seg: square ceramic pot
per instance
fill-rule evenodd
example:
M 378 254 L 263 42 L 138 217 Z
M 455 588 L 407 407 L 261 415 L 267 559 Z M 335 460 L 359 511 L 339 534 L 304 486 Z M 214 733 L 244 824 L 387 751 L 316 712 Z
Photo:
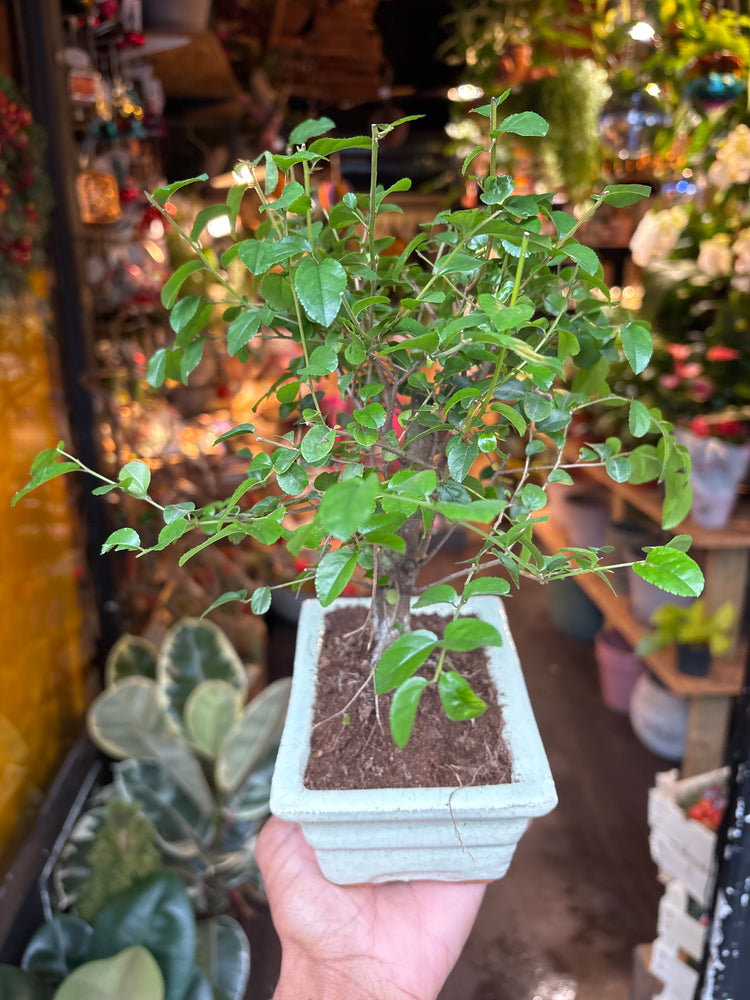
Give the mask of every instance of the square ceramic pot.
M 532 817 L 549 813 L 557 802 L 555 787 L 531 707 L 502 602 L 495 597 L 476 597 L 467 602 L 466 611 L 494 624 L 503 636 L 503 645 L 487 650 L 491 675 L 496 686 L 505 721 L 504 735 L 512 756 L 512 781 L 507 784 L 465 787 L 340 790 L 312 790 L 303 786 L 313 720 L 318 654 L 322 642 L 325 612 L 317 601 L 304 601 L 299 624 L 291 698 L 272 784 L 271 812 L 280 818 L 301 824 L 305 837 L 315 850 L 322 872 L 332 882 L 347 884 L 419 879 L 451 881 L 497 879 L 506 873 L 516 845 Z M 437 605 L 429 610 L 452 615 L 453 608 Z M 366 604 L 361 599 L 340 599 L 336 604 Z

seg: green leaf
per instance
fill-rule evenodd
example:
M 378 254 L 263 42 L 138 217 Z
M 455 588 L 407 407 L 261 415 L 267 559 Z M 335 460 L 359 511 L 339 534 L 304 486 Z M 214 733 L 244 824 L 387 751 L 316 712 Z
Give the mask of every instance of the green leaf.
M 283 678 L 270 685 L 251 701 L 227 735 L 215 767 L 215 781 L 224 794 L 234 794 L 243 784 L 251 773 L 269 754 L 279 742 L 285 721 L 291 682 L 290 678 Z
M 121 528 L 111 533 L 101 547 L 101 555 L 113 549 L 117 551 L 141 550 L 140 538 L 133 528 Z
M 163 348 L 159 348 L 151 357 L 148 362 L 146 378 L 147 383 L 154 388 L 159 388 L 164 382 L 166 376 L 167 356 L 167 351 Z
M 190 276 L 203 269 L 204 265 L 202 261 L 198 259 L 194 259 L 186 262 L 178 267 L 162 287 L 161 296 L 162 305 L 169 310 L 174 306 L 177 299 L 178 294 L 184 283 Z
M 157 833 L 158 839 L 164 843 L 169 854 L 173 857 L 181 859 L 195 858 L 203 847 L 210 845 L 216 834 L 215 815 L 204 816 L 190 797 L 185 794 L 173 778 L 158 763 L 151 761 L 126 760 L 113 764 L 114 783 L 118 793 L 129 800 L 141 803 L 145 815 L 151 820 Z
M 185 887 L 177 876 L 163 872 L 149 876 L 111 900 L 100 912 L 94 924 L 90 952 L 91 959 L 108 958 L 134 945 L 141 945 L 148 949 L 156 960 L 164 978 L 165 1000 L 182 1000 L 191 977 L 194 959 L 196 935 L 194 912 Z
M 92 930 L 89 924 L 76 915 L 64 913 L 56 913 L 35 931 L 24 951 L 21 964 L 23 969 L 36 977 L 42 982 L 51 986 L 57 985 L 75 968 L 86 960 L 89 948 Z M 0 980 L 0 996 L 5 997 Z
M 642 437 L 649 432 L 651 428 L 652 420 L 649 410 L 643 403 L 638 400 L 634 399 L 630 402 L 629 410 L 628 425 L 631 433 L 635 438 Z
M 190 344 L 186 349 L 180 361 L 180 373 L 181 379 L 184 385 L 188 385 L 189 376 L 201 362 L 206 339 L 205 337 L 199 337 Z
M 417 600 L 413 606 L 416 609 L 440 603 L 448 603 L 455 604 L 459 598 L 455 588 L 447 584 L 430 586 Z
M 418 676 L 411 676 L 397 687 L 391 702 L 389 717 L 391 731 L 394 741 L 400 749 L 406 745 L 411 734 L 420 698 L 423 691 L 428 682 L 426 678 Z
M 437 637 L 434 632 L 424 629 L 419 629 L 400 636 L 385 649 L 376 667 L 375 674 L 375 691 L 377 695 L 385 693 L 402 684 L 418 670 L 437 646 Z
M 266 586 L 258 586 L 253 592 L 251 599 L 251 609 L 254 614 L 261 615 L 266 613 L 271 606 L 272 596 L 270 588 Z
M 375 476 L 364 478 L 357 477 L 334 484 L 322 496 L 316 517 L 316 521 L 325 531 L 341 541 L 348 541 L 358 530 L 366 528 L 375 509 L 376 500 L 379 492 L 379 484 Z
M 185 519 L 174 520 L 164 526 L 159 533 L 157 547 L 162 548 L 171 544 L 193 529 L 193 525 Z
M 215 203 L 217 204 L 208 205 L 198 211 L 195 218 L 190 234 L 190 238 L 193 242 L 197 242 L 203 231 L 210 222 L 217 218 L 228 215 L 226 205 L 222 203 Z
M 487 709 L 487 704 L 480 697 L 476 695 L 467 681 L 459 674 L 453 671 L 441 674 L 438 684 L 439 695 L 445 712 L 449 719 L 456 721 L 463 721 L 474 718 L 482 714 Z
M 581 266 L 588 274 L 593 275 L 597 273 L 600 265 L 599 259 L 595 251 L 591 248 L 582 245 L 574 241 L 569 241 L 563 246 L 563 250 L 570 258 Z
M 530 421 L 539 421 L 543 420 L 550 415 L 554 407 L 553 401 L 547 397 L 530 392 L 525 394 L 522 400 L 522 405 L 525 413 Z
M 214 610 L 228 603 L 238 601 L 243 603 L 247 603 L 247 591 L 245 588 L 235 591 L 228 591 L 223 593 L 214 601 L 209 606 L 205 611 L 203 611 L 201 617 L 206 617 Z
M 321 156 L 327 157 L 336 152 L 346 149 L 370 149 L 372 146 L 372 141 L 370 137 L 364 135 L 340 139 L 329 137 L 317 139 L 308 146 L 309 150 Z
M 351 579 L 357 563 L 357 553 L 344 548 L 327 552 L 316 568 L 315 583 L 316 595 L 323 606 L 327 607 L 339 596 Z
M 325 134 L 335 128 L 335 124 L 329 117 L 323 117 L 313 120 L 308 120 L 296 126 L 290 133 L 288 143 L 290 147 L 303 145 L 312 139 Z
M 293 464 L 285 471 L 281 473 L 277 472 L 277 481 L 282 490 L 289 496 L 297 496 L 305 492 L 309 485 L 309 478 L 307 472 L 299 465 Z
M 522 414 L 512 406 L 503 402 L 496 402 L 492 404 L 492 410 L 501 413 L 515 429 L 517 433 L 521 435 L 525 434 L 527 427 L 527 423 Z
M 138 676 L 155 680 L 156 674 L 157 649 L 152 643 L 141 637 L 133 635 L 123 635 L 114 643 L 107 656 L 105 664 L 105 683 L 107 687 L 127 677 Z
M 54 995 L 54 1000 L 134 1000 L 163 1000 L 168 996 L 170 1000 L 178 1000 L 176 993 L 166 994 L 164 978 L 157 962 L 145 944 L 126 948 L 108 958 L 89 961 L 75 969 L 61 985 Z
M 450 520 L 461 522 L 469 522 L 486 523 L 496 517 L 505 510 L 507 503 L 503 500 L 479 500 L 468 503 L 460 503 L 449 501 L 439 501 L 436 505 L 436 510 Z
M 440 644 L 442 648 L 452 651 L 468 651 L 487 646 L 501 646 L 503 642 L 502 637 L 497 629 L 492 625 L 479 619 L 467 617 L 459 617 L 446 625 L 443 639 Z
M 504 174 L 494 178 L 488 178 L 485 184 L 485 188 L 480 195 L 480 200 L 484 203 L 490 205 L 501 204 L 506 201 L 511 194 L 515 186 L 513 178 L 510 175 Z
M 632 469 L 631 463 L 629 457 L 625 455 L 614 455 L 605 459 L 605 468 L 607 473 L 612 480 L 619 483 L 627 482 L 630 477 Z
M 190 295 L 179 300 L 173 308 L 170 315 L 170 326 L 175 333 L 179 333 L 192 322 L 197 315 L 204 301 L 200 295 Z
M 90 738 L 103 752 L 116 759 L 132 758 L 157 761 L 206 815 L 211 815 L 213 805 L 210 790 L 196 758 L 181 739 L 175 722 L 171 719 L 154 683 L 143 677 L 128 677 L 109 687 L 94 700 L 88 712 L 87 723 Z
M 548 499 L 544 490 L 536 484 L 532 483 L 527 483 L 522 489 L 519 495 L 521 502 L 526 509 L 530 511 L 539 510 L 546 506 Z
M 527 323 L 534 314 L 534 306 L 528 302 L 524 302 L 514 305 L 504 305 L 491 295 L 484 293 L 478 296 L 478 302 L 490 320 L 494 328 L 499 332 L 504 332 L 512 329 L 516 330 Z M 481 341 L 481 331 L 478 337 Z
M 46 466 L 35 475 L 25 487 L 15 493 L 11 502 L 11 506 L 15 506 L 15 504 L 30 492 L 43 484 L 70 472 L 81 471 L 80 466 L 75 462 L 63 462 Z
M 250 948 L 246 935 L 237 921 L 226 914 L 199 921 L 197 928 L 195 963 L 202 970 L 214 992 L 215 1000 L 243 1000 L 250 970 Z
M 242 435 L 247 434 L 254 435 L 255 430 L 253 425 L 249 423 L 242 423 L 225 432 L 217 437 L 214 443 L 217 444 L 223 441 Z
M 50 990 L 44 986 L 32 975 L 14 966 L 6 964 L 0 964 L 0 996 L 5 1000 L 50 1000 Z
M 527 111 L 507 116 L 498 124 L 501 132 L 530 137 L 542 137 L 547 134 L 549 127 L 548 122 L 538 114 L 534 112 Z
M 232 186 L 229 191 L 226 199 L 227 211 L 231 227 L 232 234 L 236 239 L 236 230 L 237 220 L 244 197 L 251 185 L 247 183 L 237 183 Z
M 621 185 L 608 185 L 600 195 L 595 197 L 596 200 L 618 207 L 625 207 L 647 198 L 651 193 L 651 187 L 647 185 L 637 184 L 625 184 Z
M 310 361 L 307 371 L 315 377 L 321 377 L 335 372 L 338 366 L 338 356 L 334 348 L 323 345 L 319 345 L 312 352 L 310 356 Z
M 141 500 L 147 496 L 151 477 L 150 468 L 143 462 L 135 460 L 127 463 L 119 470 L 118 480 L 123 491 Z
M 198 182 L 204 182 L 208 180 L 208 175 L 205 173 L 192 178 L 174 182 L 168 185 L 156 189 L 153 193 L 153 198 L 162 205 L 177 191 L 190 184 Z
M 187 698 L 197 686 L 207 680 L 222 680 L 232 685 L 244 698 L 247 688 L 247 675 L 242 661 L 222 629 L 207 619 L 183 618 L 168 629 L 159 652 L 157 666 L 157 677 L 160 688 L 176 716 L 181 718 Z
M 651 334 L 648 328 L 640 323 L 631 322 L 621 328 L 621 340 L 623 351 L 633 372 L 637 375 L 646 368 L 651 358 L 653 348 Z
M 510 592 L 510 585 L 508 581 L 502 578 L 484 577 L 472 580 L 465 585 L 463 593 L 466 598 L 479 595 L 491 595 L 504 596 Z
M 634 572 L 648 582 L 672 594 L 689 597 L 698 597 L 702 592 L 704 585 L 704 577 L 697 563 L 686 553 L 667 546 L 660 546 L 650 550 L 647 554 L 646 559 L 633 565 Z
M 447 463 L 450 474 L 453 479 L 460 483 L 468 476 L 474 463 L 479 456 L 479 446 L 473 437 L 468 443 L 459 437 L 450 438 L 446 446 Z
M 330 326 L 337 317 L 342 305 L 341 297 L 347 286 L 347 275 L 343 267 L 335 258 L 327 257 L 319 263 L 312 258 L 308 257 L 301 260 L 294 274 L 294 287 L 306 313 L 312 321 L 326 327 Z
M 242 711 L 242 694 L 236 687 L 222 680 L 212 680 L 203 682 L 194 688 L 185 704 L 183 717 L 186 734 L 192 746 L 204 756 L 213 759 L 218 755 L 227 734 Z
M 257 334 L 261 326 L 261 309 L 251 308 L 243 311 L 232 321 L 227 330 L 227 349 L 230 355 L 234 356 L 243 347 Z

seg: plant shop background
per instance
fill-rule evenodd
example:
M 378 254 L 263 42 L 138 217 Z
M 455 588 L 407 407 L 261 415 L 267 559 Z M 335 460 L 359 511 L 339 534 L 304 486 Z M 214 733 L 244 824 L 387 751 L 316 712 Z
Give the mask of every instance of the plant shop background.
M 528 188 L 556 189 L 571 211 L 610 178 L 650 183 L 656 196 L 645 209 L 613 211 L 582 237 L 597 248 L 618 297 L 654 321 L 659 346 L 654 365 L 627 390 L 657 406 L 692 434 L 728 449 L 730 467 L 747 460 L 750 221 L 747 210 L 750 151 L 742 99 L 749 61 L 748 22 L 738 13 L 682 0 L 623 4 L 552 0 L 464 4 L 457 0 L 183 0 L 14 0 L 0 2 L 0 90 L 9 100 L 0 110 L 0 353 L 6 433 L 2 436 L 2 616 L 4 707 L 0 720 L 0 856 L 8 873 L 66 753 L 81 733 L 84 709 L 101 685 L 101 663 L 116 638 L 129 631 L 159 642 L 171 622 L 199 613 L 223 591 L 294 578 L 299 569 L 281 550 L 270 560 L 259 552 L 212 549 L 185 567 L 97 554 L 122 513 L 57 480 L 38 499 L 10 511 L 9 499 L 26 478 L 33 454 L 61 437 L 86 461 L 108 473 L 135 455 L 148 461 L 166 503 L 201 498 L 242 478 L 243 455 L 215 439 L 230 426 L 251 418 L 252 406 L 288 360 L 257 349 L 245 364 L 214 351 L 185 386 L 154 394 L 145 381 L 148 357 L 172 337 L 158 294 L 179 253 L 145 202 L 143 190 L 204 171 L 210 176 L 197 197 L 174 200 L 186 223 L 221 194 L 236 161 L 281 147 L 291 127 L 305 117 L 327 114 L 349 134 L 407 115 L 422 115 L 381 152 L 385 182 L 416 175 L 421 186 L 399 198 L 403 214 L 393 216 L 392 231 L 401 247 L 440 206 L 469 205 L 476 194 L 461 178 L 460 163 L 481 136 L 459 125 L 456 111 L 510 86 L 509 107 L 538 109 L 552 124 L 549 142 L 512 150 Z M 680 678 L 670 649 L 649 658 L 650 674 L 678 701 L 683 725 L 672 753 L 691 774 L 721 764 L 730 707 L 742 679 L 750 524 L 741 475 L 727 525 L 689 523 L 707 578 L 707 601 L 714 610 L 730 600 L 736 611 L 730 654 L 713 662 L 708 678 Z M 214 615 L 247 665 L 258 690 L 288 669 L 287 645 L 297 611 L 293 600 L 276 603 L 266 621 L 221 610 Z M 597 580 L 572 596 L 600 628 L 602 612 L 632 648 L 647 630 L 649 611 L 635 612 L 624 580 L 615 599 Z M 658 497 L 632 488 L 610 496 L 598 487 L 610 520 L 653 533 Z M 353 154 L 343 157 L 318 195 L 322 203 L 360 185 L 367 167 Z M 605 407 L 581 433 L 603 437 L 612 432 Z M 247 197 L 241 219 L 249 231 L 259 224 L 257 206 Z M 575 530 L 558 508 L 543 533 Z M 569 611 L 554 620 L 570 634 Z M 269 431 L 284 427 L 281 411 Z

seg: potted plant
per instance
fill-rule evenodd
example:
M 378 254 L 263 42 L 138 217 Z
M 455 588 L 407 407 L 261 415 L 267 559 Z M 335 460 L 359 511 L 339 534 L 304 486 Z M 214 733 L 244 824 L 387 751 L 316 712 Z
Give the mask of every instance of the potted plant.
M 687 606 L 666 603 L 655 610 L 650 621 L 656 626 L 654 630 L 643 637 L 636 646 L 636 655 L 643 656 L 674 643 L 676 647 L 678 669 L 685 674 L 695 676 L 706 676 L 709 671 L 712 657 L 727 654 L 732 646 L 731 630 L 735 619 L 735 608 L 731 602 L 726 602 L 713 612 L 708 612 L 704 599 L 697 599 Z
M 157 351 L 149 365 L 149 381 L 188 380 L 209 336 L 226 336 L 228 351 L 243 360 L 252 341 L 279 338 L 297 352 L 270 391 L 293 428 L 268 436 L 245 422 L 225 434 L 247 439 L 247 475 L 230 496 L 197 510 L 191 502 L 162 506 L 149 492 L 149 466 L 137 460 L 126 463 L 115 482 L 98 474 L 97 494 L 119 489 L 158 508 L 164 523 L 155 546 L 146 549 L 132 527 L 117 528 L 102 548 L 146 554 L 194 532 L 195 542 L 180 562 L 218 541 L 283 543 L 311 563 L 295 583 L 313 582 L 317 597 L 301 614 L 293 689 L 272 792 L 272 811 L 301 822 L 327 876 L 343 882 L 412 877 L 491 878 L 503 874 L 529 817 L 549 811 L 557 799 L 500 599 L 524 578 L 546 582 L 592 571 L 606 578 L 602 551 L 571 547 L 545 555 L 534 542 L 535 520 L 546 503 L 547 484 L 572 482 L 563 450 L 573 416 L 597 400 L 624 405 L 635 438 L 655 432 L 659 440 L 624 451 L 616 438 L 580 446 L 577 463 L 603 466 L 615 481 L 664 483 L 664 527 L 675 527 L 690 509 L 687 456 L 659 411 L 613 395 L 605 382 L 609 363 L 622 356 L 639 372 L 648 362 L 652 343 L 647 327 L 613 311 L 596 254 L 576 239 L 578 228 L 601 204 L 628 205 L 649 193 L 641 184 L 606 187 L 579 219 L 556 209 L 552 193 L 515 196 L 513 178 L 498 168 L 498 149 L 505 137 L 544 135 L 546 122 L 533 112 L 501 116 L 502 97 L 476 112 L 489 119 L 488 175 L 478 178 L 479 207 L 438 213 L 397 256 L 376 228 L 390 195 L 411 186 L 406 178 L 384 190 L 377 182 L 379 145 L 401 122 L 372 126 L 370 135 L 338 139 L 328 118 L 294 127 L 285 154 L 266 153 L 246 165 L 264 222 L 252 235 L 236 233 L 238 213 L 249 184 L 236 184 L 223 204 L 204 208 L 183 238 L 194 254 L 168 280 L 161 295 L 175 333 L 174 347 Z M 686 552 L 690 540 L 678 535 L 637 562 L 635 571 L 671 592 L 697 596 L 703 576 Z M 315 173 L 325 174 L 330 156 L 354 149 L 371 152 L 370 188 L 319 211 L 315 201 Z M 475 542 L 440 582 L 427 587 L 419 577 L 445 536 L 445 524 L 465 529 Z M 318 765 L 342 759 L 342 740 L 348 744 L 347 768 L 361 763 L 367 780 L 398 786 L 392 805 L 382 786 L 340 791 L 341 779 L 305 778 L 308 757 Z M 61 444 L 37 456 L 29 483 L 14 500 L 56 475 L 88 470 Z M 193 274 L 209 271 L 221 293 L 222 323 L 211 323 L 216 303 L 180 291 Z M 208 221 L 226 214 L 234 236 L 218 261 L 200 242 Z M 330 695 L 318 689 L 318 717 L 314 719 L 317 659 L 324 630 L 333 655 Z M 260 615 L 269 608 L 274 585 L 227 593 L 211 606 L 238 599 Z M 223 269 L 239 258 L 255 280 L 255 297 L 236 292 Z M 156 190 L 152 203 L 170 220 L 169 199 L 187 180 Z M 331 607 L 354 578 L 371 596 Z M 435 751 L 449 740 L 462 745 L 463 758 L 441 761 Z M 420 789 L 414 755 L 426 756 L 427 785 Z M 421 838 L 425 830 L 438 855 L 431 857 Z M 480 146 L 462 164 L 469 174 Z

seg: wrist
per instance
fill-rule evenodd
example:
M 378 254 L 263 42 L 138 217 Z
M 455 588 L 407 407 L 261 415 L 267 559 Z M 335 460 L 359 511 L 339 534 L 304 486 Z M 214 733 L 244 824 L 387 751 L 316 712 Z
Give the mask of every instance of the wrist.
M 313 960 L 304 953 L 294 949 L 283 948 L 280 975 L 272 1000 L 406 1000 L 405 995 L 391 983 L 373 981 L 377 978 L 357 967 L 356 958 L 352 962 L 353 969 L 345 967 L 348 963 L 327 963 L 318 959 Z

